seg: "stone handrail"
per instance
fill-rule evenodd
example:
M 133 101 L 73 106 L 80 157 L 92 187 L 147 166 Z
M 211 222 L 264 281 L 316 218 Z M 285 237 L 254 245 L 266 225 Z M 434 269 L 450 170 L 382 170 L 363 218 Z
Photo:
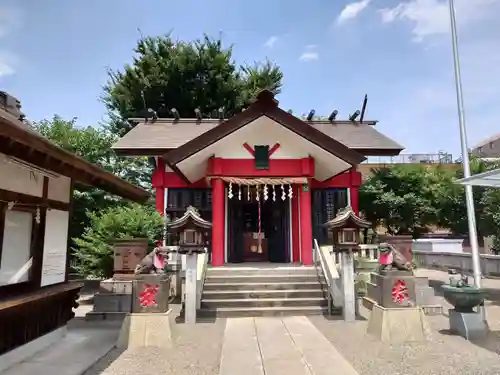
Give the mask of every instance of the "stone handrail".
M 445 270 L 452 269 L 456 269 L 467 273 L 472 271 L 472 258 L 470 253 L 453 253 L 429 251 L 413 250 L 413 256 L 417 267 L 428 268 L 436 268 Z M 480 256 L 480 262 L 482 274 L 486 276 L 500 277 L 500 255 L 482 254 Z
M 206 248 L 205 253 L 197 254 L 197 273 L 196 271 L 197 278 L 196 282 L 197 284 L 196 291 L 197 305 L 197 309 L 200 309 L 201 305 L 202 294 L 205 280 L 207 266 L 208 266 L 209 255 Z M 186 255 L 180 255 L 181 258 L 182 270 L 183 275 L 185 275 L 186 269 Z M 184 296 L 185 287 L 185 283 L 183 280 L 183 284 L 182 302 L 184 302 L 185 294 Z
M 197 309 L 201 309 L 201 302 L 204 285 L 209 256 L 206 250 L 205 253 L 199 254 L 197 260 L 197 289 L 196 287 L 197 295 Z
M 359 253 L 354 253 L 353 255 L 355 259 L 358 257 L 363 257 L 371 260 L 378 259 L 378 245 L 366 244 L 361 244 Z M 339 266 L 341 262 L 341 259 L 342 253 L 333 253 L 332 256 L 336 265 Z M 321 246 L 324 247 L 328 248 L 331 253 L 333 250 L 333 246 L 329 245 L 325 246 Z
M 329 301 L 329 313 L 331 313 L 332 301 L 334 306 L 341 307 L 343 306 L 343 297 L 341 289 L 341 281 L 339 273 L 332 257 L 328 246 L 324 246 L 320 248 L 316 239 L 314 241 L 314 249 L 316 256 L 319 261 L 323 275 L 325 277 L 328 289 Z

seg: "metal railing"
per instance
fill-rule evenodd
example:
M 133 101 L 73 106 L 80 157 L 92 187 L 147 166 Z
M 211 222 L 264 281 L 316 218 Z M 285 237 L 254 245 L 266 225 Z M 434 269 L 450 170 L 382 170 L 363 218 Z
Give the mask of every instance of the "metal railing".
M 403 154 L 395 156 L 368 156 L 366 161 L 361 164 L 454 164 L 455 162 L 451 154 L 445 153 L 440 153 L 438 154 Z

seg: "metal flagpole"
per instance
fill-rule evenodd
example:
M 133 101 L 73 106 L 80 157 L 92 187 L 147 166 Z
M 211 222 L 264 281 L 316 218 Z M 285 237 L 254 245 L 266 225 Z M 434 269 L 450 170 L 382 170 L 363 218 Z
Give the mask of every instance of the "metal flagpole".
M 460 63 L 459 59 L 457 33 L 455 13 L 454 0 L 449 0 L 450 15 L 452 40 L 454 63 L 455 78 L 457 101 L 460 130 L 461 147 L 464 178 L 470 177 L 470 167 L 465 118 L 461 80 Z M 481 288 L 481 276 L 480 261 L 477 236 L 474 204 L 472 186 L 467 184 L 465 188 L 467 213 L 471 251 L 472 255 L 474 282 L 476 287 Z M 484 307 L 481 311 L 484 317 Z

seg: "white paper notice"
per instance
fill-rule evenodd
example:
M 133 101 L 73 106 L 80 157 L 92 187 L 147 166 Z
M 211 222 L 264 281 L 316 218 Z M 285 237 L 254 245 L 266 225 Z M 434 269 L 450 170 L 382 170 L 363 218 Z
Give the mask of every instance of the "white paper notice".
M 64 282 L 66 274 L 66 262 L 68 250 L 68 244 L 67 239 L 69 220 L 69 214 L 67 211 L 49 210 L 47 212 L 45 233 L 42 271 L 41 286 L 45 286 L 54 284 Z

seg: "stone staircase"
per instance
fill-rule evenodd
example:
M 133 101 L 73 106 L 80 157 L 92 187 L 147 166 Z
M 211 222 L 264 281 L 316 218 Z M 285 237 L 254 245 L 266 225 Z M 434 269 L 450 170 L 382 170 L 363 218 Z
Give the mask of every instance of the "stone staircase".
M 265 265 L 255 267 L 231 266 L 212 268 L 208 267 L 202 297 L 201 308 L 199 312 L 199 317 L 242 317 L 265 316 L 306 315 L 327 314 L 326 284 L 322 275 L 318 275 L 316 267 L 295 266 L 269 266 Z

